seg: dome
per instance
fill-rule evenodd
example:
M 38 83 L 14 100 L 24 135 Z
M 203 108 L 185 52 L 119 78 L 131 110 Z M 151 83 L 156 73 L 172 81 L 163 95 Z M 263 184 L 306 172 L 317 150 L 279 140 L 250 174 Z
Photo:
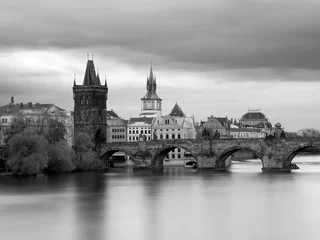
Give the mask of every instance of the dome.
M 281 128 L 282 125 L 278 122 L 275 124 L 276 129 L 277 128 Z
M 249 110 L 249 112 L 245 114 L 242 116 L 242 120 L 265 120 L 266 118 L 264 114 L 260 112 L 250 112 Z

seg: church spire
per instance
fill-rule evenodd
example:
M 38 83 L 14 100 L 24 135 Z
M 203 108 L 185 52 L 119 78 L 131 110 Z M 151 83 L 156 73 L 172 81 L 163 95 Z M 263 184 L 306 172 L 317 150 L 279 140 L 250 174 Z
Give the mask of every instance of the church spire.
M 146 85 L 147 93 L 143 99 L 157 99 L 161 100 L 157 95 L 156 91 L 157 87 L 155 75 L 153 73 L 152 61 L 151 63 L 149 76 L 147 76 L 147 81 Z

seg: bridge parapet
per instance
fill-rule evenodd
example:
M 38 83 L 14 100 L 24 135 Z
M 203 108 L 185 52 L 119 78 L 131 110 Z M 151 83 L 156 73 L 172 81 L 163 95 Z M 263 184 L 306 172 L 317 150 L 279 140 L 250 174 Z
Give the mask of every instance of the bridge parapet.
M 122 151 L 129 155 L 133 160 L 134 168 L 153 169 L 163 169 L 163 158 L 172 150 L 176 148 L 182 148 L 191 153 L 198 163 L 198 168 L 209 168 L 217 170 L 225 170 L 225 160 L 234 153 L 241 150 L 246 150 L 250 151 L 262 161 L 262 170 L 267 171 L 291 171 L 290 164 L 293 158 L 301 151 L 308 148 L 320 147 L 320 140 L 301 138 L 296 139 L 228 139 L 206 140 L 187 139 L 179 140 L 161 140 L 119 143 L 108 143 L 102 147 L 100 157 L 107 160 L 115 151 Z

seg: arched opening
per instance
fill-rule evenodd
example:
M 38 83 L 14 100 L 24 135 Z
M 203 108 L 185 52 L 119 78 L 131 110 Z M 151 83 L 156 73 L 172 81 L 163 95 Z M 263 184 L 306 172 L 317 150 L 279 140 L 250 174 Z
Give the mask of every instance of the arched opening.
M 131 166 L 133 165 L 132 156 L 125 151 L 121 149 L 111 149 L 113 150 L 109 150 L 106 152 L 100 157 L 108 167 L 126 167 Z
M 261 171 L 262 165 L 262 158 L 259 153 L 252 149 L 247 147 L 235 146 L 230 148 L 229 148 L 224 151 L 217 157 L 217 161 L 216 163 L 217 167 L 223 169 L 227 167 L 229 167 L 230 172 L 231 171 L 255 171 L 259 169 L 259 171 Z
M 315 146 L 309 145 L 303 145 L 305 146 L 300 146 L 295 149 L 288 154 L 285 158 L 284 163 L 284 168 L 290 168 L 293 170 L 301 169 L 306 170 L 310 169 L 311 170 L 315 168 L 311 165 L 319 164 L 320 156 L 319 157 L 320 152 L 320 148 Z
M 196 168 L 197 164 L 197 160 L 194 154 L 188 149 L 184 147 L 178 146 L 167 146 L 157 151 L 154 157 L 154 165 L 164 167 L 166 168 L 171 167 L 179 167 L 192 168 Z

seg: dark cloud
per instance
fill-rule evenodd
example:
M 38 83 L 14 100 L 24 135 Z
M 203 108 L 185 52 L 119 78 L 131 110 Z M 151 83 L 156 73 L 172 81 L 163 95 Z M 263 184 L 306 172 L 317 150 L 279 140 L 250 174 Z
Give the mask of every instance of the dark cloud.
M 236 69 L 265 68 L 288 69 L 292 68 L 311 69 L 320 69 L 320 1 L 290 1 L 286 0 L 276 1 L 238 0 L 196 1 L 158 1 L 146 0 L 128 1 L 114 0 L 89 2 L 85 1 L 57 1 L 31 0 L 27 3 L 22 1 L 8 1 L 2 5 L 2 13 L 0 17 L 0 27 L 3 33 L 0 42 L 2 48 L 10 48 L 23 47 L 30 48 L 95 49 L 99 51 L 108 53 L 110 57 L 117 58 L 132 64 L 139 64 L 141 60 L 136 56 L 154 56 L 178 66 L 204 70 L 221 69 Z

